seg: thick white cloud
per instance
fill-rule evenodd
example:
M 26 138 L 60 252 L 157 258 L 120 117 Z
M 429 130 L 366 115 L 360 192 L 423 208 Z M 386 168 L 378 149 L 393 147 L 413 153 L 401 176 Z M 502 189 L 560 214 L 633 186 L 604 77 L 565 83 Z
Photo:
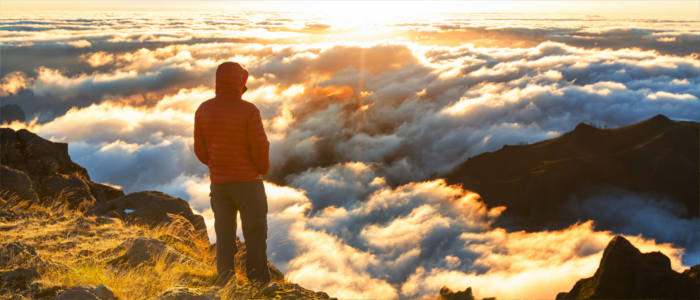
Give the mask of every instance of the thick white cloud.
M 308 215 L 312 207 L 312 201 L 300 190 L 266 184 L 272 209 L 270 216 L 273 232 L 270 244 L 276 246 L 271 258 L 275 263 L 289 253 L 279 253 L 293 248 L 294 258 L 279 264 L 286 266 L 287 278 L 306 286 L 329 291 L 342 298 L 358 298 L 433 297 L 444 284 L 457 289 L 473 286 L 477 297 L 496 296 L 500 298 L 553 298 L 557 292 L 569 290 L 578 279 L 592 275 L 601 257 L 603 249 L 612 236 L 612 232 L 596 231 L 591 221 L 557 231 L 541 232 L 507 232 L 503 229 L 491 227 L 490 221 L 497 217 L 501 209 L 487 210 L 477 195 L 439 181 L 413 183 L 395 188 L 384 185 L 364 199 L 348 199 L 340 206 L 329 206 L 317 214 Z M 644 252 L 658 250 L 671 257 L 673 269 L 682 270 L 681 250 L 669 244 L 659 244 L 638 236 L 626 236 Z M 281 242 L 280 236 L 287 238 Z

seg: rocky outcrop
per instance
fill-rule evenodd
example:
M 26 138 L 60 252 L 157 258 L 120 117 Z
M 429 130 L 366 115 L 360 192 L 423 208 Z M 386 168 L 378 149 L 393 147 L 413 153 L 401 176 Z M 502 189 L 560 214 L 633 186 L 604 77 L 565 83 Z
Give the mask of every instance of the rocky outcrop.
M 0 128 L 0 195 L 4 200 L 0 202 L 1 207 L 15 200 L 30 200 L 35 202 L 62 201 L 70 208 L 85 212 L 89 211 L 94 214 L 120 218 L 125 221 L 152 226 L 164 226 L 167 232 L 184 240 L 199 239 L 209 241 L 203 217 L 194 213 L 186 201 L 160 192 L 151 191 L 139 192 L 126 195 L 119 189 L 103 184 L 91 181 L 86 169 L 73 162 L 68 154 L 68 145 L 64 143 L 55 143 L 44 139 L 24 129 L 17 131 L 7 128 Z
M 125 221 L 154 226 L 160 225 L 165 227 L 178 233 L 178 235 L 187 238 L 189 234 L 199 238 L 208 240 L 205 223 L 201 215 L 194 214 L 189 205 L 186 201 L 180 198 L 176 198 L 164 193 L 155 191 L 145 191 L 131 194 L 121 197 L 99 204 L 89 212 L 98 215 L 103 215 L 120 218 Z
M 445 286 L 443 286 L 440 290 L 437 300 L 475 300 L 474 296 L 472 295 L 472 291 L 471 287 L 469 287 L 463 291 L 459 291 L 455 292 Z
M 28 199 L 34 201 L 52 201 L 59 199 L 66 202 L 68 207 L 84 211 L 94 206 L 96 202 L 104 202 L 124 195 L 121 190 L 104 185 L 92 182 L 86 170 L 72 161 L 68 154 L 68 145 L 64 143 L 55 143 L 42 138 L 24 129 L 17 131 L 7 128 L 0 128 L 0 163 L 2 167 L 0 174 L 2 181 L 0 185 L 0 193 L 15 195 L 21 199 Z
M 642 253 L 622 236 L 615 236 L 605 249 L 598 269 L 592 277 L 579 280 L 569 292 L 557 294 L 557 300 L 576 299 L 700 299 L 700 264 L 682 273 L 678 273 L 671 269 L 670 260 L 664 255 L 659 252 Z

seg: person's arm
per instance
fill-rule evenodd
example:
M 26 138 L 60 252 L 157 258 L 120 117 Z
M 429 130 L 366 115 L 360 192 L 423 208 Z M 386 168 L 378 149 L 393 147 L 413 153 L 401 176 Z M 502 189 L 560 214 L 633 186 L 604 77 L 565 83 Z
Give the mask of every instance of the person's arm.
M 257 107 L 247 120 L 247 132 L 248 144 L 250 145 L 252 160 L 259 174 L 264 175 L 268 173 L 269 169 L 269 142 L 265 133 L 260 113 Z
M 208 161 L 209 159 L 205 144 L 205 142 L 201 132 L 201 129 L 199 124 L 197 115 L 195 113 L 194 132 L 194 151 L 199 161 L 208 166 Z

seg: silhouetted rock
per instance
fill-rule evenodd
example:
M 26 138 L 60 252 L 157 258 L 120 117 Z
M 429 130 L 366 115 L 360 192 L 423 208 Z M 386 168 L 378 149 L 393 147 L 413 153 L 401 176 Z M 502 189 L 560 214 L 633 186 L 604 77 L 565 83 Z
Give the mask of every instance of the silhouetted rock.
M 683 276 L 689 278 L 695 282 L 699 284 L 700 284 L 700 265 L 695 265 L 682 273 Z
M 40 137 L 24 129 L 17 131 L 7 128 L 0 128 L 2 137 L 1 147 L 2 147 L 1 163 L 6 165 L 24 171 L 31 176 L 49 176 L 58 173 L 63 173 L 67 174 L 76 173 L 89 178 L 85 169 L 78 165 L 72 162 L 68 154 L 68 145 L 65 143 L 55 143 Z
M 681 274 L 671 269 L 670 260 L 664 255 L 659 252 L 642 253 L 625 239 L 621 236 L 615 236 L 605 249 L 598 269 L 592 277 L 579 280 L 568 293 L 561 293 L 557 295 L 557 300 L 572 299 L 700 299 L 700 281 L 696 280 L 700 265 L 696 266 Z
M 3 182 L 0 186 L 2 190 L 11 192 L 30 200 L 38 200 L 47 197 L 50 201 L 59 200 L 66 200 L 69 208 L 76 208 L 83 211 L 94 206 L 95 202 L 107 201 L 123 195 L 120 190 L 91 181 L 86 170 L 72 161 L 68 154 L 68 145 L 64 143 L 55 143 L 42 138 L 24 129 L 17 131 L 7 128 L 0 128 L 0 162 L 3 166 L 2 172 Z M 31 189 L 30 191 L 21 173 L 31 181 Z
M 24 112 L 19 105 L 15 104 L 10 104 L 8 105 L 2 105 L 0 108 L 0 123 L 10 123 L 14 121 L 25 121 L 26 117 Z
M 472 291 L 471 287 L 469 287 L 463 291 L 454 292 L 452 290 L 445 286 L 443 286 L 440 290 L 437 300 L 473 300 L 475 299 L 473 295 L 472 296 Z
M 579 220 L 578 210 L 568 209 L 570 199 L 586 199 L 600 187 L 613 187 L 632 192 L 665 195 L 685 209 L 681 217 L 691 218 L 700 216 L 698 197 L 699 183 L 698 171 L 699 135 L 700 126 L 697 122 L 672 121 L 661 114 L 645 121 L 615 129 L 601 129 L 581 123 L 572 131 L 556 138 L 528 145 L 506 146 L 497 151 L 480 154 L 467 160 L 445 176 L 449 184 L 459 184 L 478 193 L 489 207 L 507 206 L 496 225 L 514 229 L 536 230 L 564 228 Z
M 109 263 L 116 266 L 133 268 L 143 264 L 153 265 L 157 260 L 161 259 L 168 263 L 183 262 L 189 260 L 176 250 L 167 245 L 165 242 L 155 239 L 142 237 L 128 240 L 124 242 L 116 248 L 109 251 L 106 255 L 118 254 L 119 256 L 109 261 Z
M 155 191 L 144 191 L 130 194 L 98 205 L 91 211 L 91 213 L 116 217 L 127 221 L 154 226 L 159 225 L 163 225 L 169 222 L 174 221 L 180 222 L 183 220 L 178 220 L 169 216 L 169 214 L 182 216 L 190 223 L 194 229 L 194 236 L 208 240 L 205 224 L 202 216 L 193 213 L 188 203 L 184 200 L 180 198 L 176 198 L 164 193 Z
M 82 285 L 73 287 L 58 294 L 55 300 L 112 300 L 116 299 L 112 291 L 107 288 L 103 285 L 93 286 L 95 285 Z
M 33 201 L 37 201 L 38 197 L 30 179 L 24 172 L 4 165 L 0 165 L 0 192 L 9 192 L 23 199 L 28 199 Z
M 8 291 L 11 293 L 22 292 L 28 290 L 31 282 L 40 277 L 37 271 L 33 269 L 22 268 L 18 268 L 11 271 L 5 272 L 0 274 L 0 290 Z

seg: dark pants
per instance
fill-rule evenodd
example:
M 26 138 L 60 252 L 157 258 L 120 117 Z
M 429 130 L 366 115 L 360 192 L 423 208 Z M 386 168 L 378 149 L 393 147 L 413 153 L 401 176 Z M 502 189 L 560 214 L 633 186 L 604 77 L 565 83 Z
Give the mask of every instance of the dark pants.
M 234 257 L 237 251 L 236 240 L 236 214 L 240 211 L 242 227 L 247 252 L 246 259 L 247 275 L 249 279 L 264 282 L 270 281 L 267 266 L 266 246 L 267 230 L 267 222 L 266 217 L 268 208 L 266 194 L 261 180 L 246 182 L 234 182 L 210 185 L 211 193 L 211 206 L 214 212 L 215 220 L 217 270 L 220 275 L 228 271 L 235 272 L 234 263 Z

